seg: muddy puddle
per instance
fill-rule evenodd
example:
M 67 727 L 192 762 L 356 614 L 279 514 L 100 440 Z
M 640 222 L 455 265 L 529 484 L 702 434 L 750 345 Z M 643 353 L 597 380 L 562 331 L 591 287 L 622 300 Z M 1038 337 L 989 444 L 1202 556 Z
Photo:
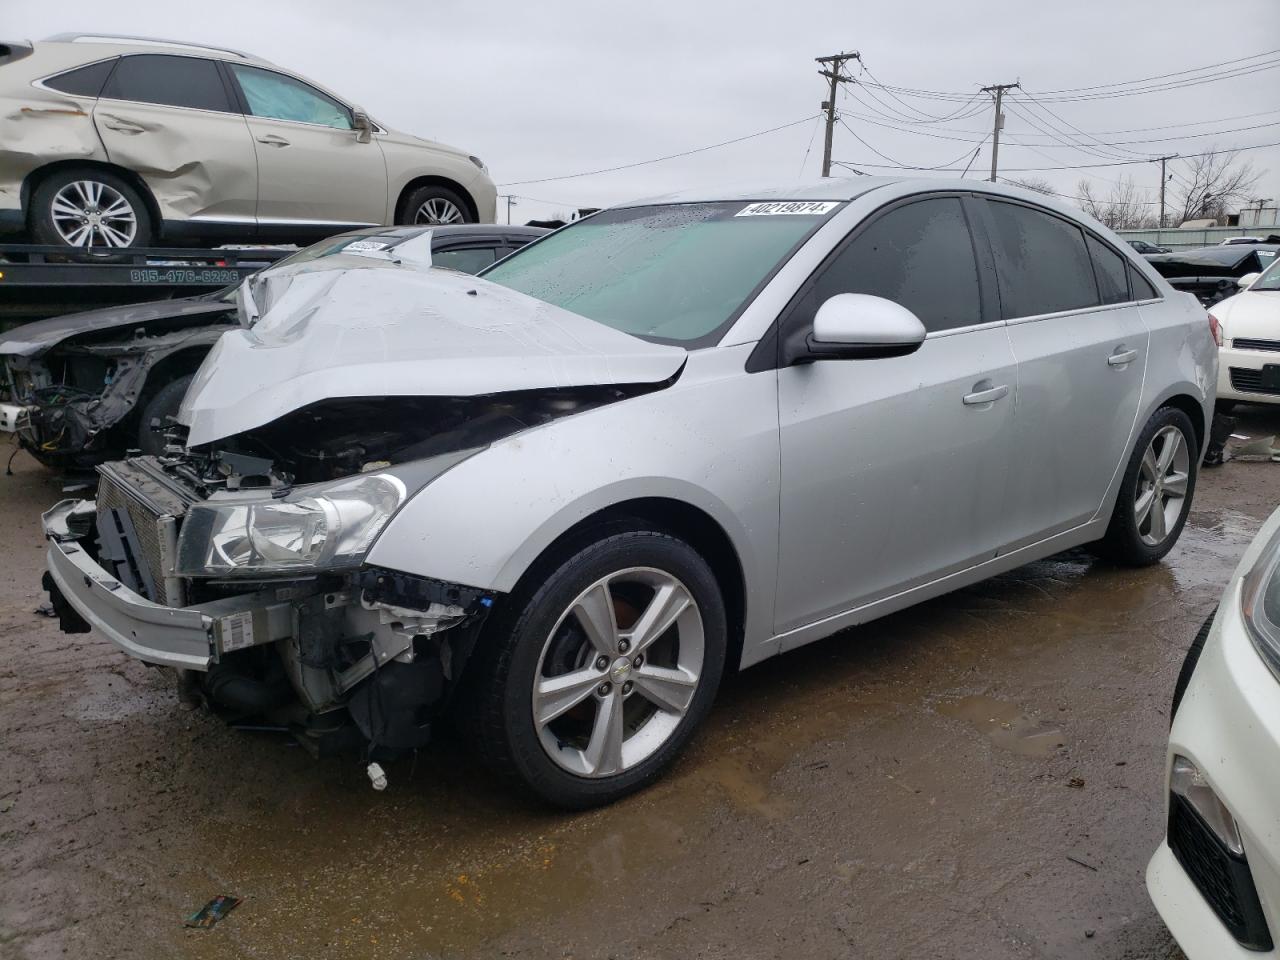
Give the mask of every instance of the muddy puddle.
M 972 695 L 939 704 L 936 709 L 940 714 L 966 722 L 988 738 L 994 746 L 1027 757 L 1047 757 L 1065 745 L 1065 736 L 1058 726 L 1046 723 L 1024 713 L 1017 705 L 982 695 Z

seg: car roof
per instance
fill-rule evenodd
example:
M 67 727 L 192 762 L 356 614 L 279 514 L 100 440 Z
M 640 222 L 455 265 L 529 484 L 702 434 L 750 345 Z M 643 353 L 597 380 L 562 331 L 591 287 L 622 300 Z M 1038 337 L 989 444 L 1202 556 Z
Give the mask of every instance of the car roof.
M 83 59 L 89 61 L 126 53 L 168 53 L 178 55 L 202 55 L 260 65 L 275 67 L 270 61 L 236 49 L 214 45 L 193 42 L 146 37 L 109 34 L 69 32 L 57 34 L 38 42 L 38 46 L 55 44 L 68 48 L 84 48 Z

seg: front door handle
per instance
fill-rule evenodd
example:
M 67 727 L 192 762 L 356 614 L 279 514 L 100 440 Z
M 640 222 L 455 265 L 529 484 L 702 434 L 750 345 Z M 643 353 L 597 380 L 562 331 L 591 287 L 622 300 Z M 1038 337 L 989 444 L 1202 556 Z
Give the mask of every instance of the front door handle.
M 141 126 L 119 118 L 108 116 L 103 119 L 103 125 L 109 129 L 127 134 L 134 135 L 145 132 L 145 128 Z
M 973 406 L 991 403 L 1004 397 L 1009 393 L 1008 385 L 1000 385 L 992 386 L 990 381 L 982 381 L 975 385 L 975 391 L 963 396 L 962 400 L 965 405 Z
M 256 138 L 258 142 L 275 147 L 285 147 L 290 145 L 290 142 L 284 138 L 273 134 L 269 134 L 264 136 Z
M 1131 362 L 1138 357 L 1138 351 L 1133 349 L 1119 350 L 1108 357 L 1107 363 L 1112 366 L 1122 366 Z

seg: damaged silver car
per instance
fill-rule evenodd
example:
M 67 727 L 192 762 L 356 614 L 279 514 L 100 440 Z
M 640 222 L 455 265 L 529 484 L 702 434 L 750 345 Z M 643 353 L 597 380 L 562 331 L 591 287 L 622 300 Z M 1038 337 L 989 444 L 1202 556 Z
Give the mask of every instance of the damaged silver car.
M 611 801 L 652 781 L 674 760 L 708 712 L 724 673 L 1081 543 L 1129 564 L 1155 563 L 1177 540 L 1191 502 L 1213 401 L 1216 356 L 1205 314 L 1106 229 L 1042 195 L 987 184 L 869 177 L 782 189 L 672 197 L 605 211 L 544 237 L 475 278 L 372 259 L 360 269 L 295 274 L 241 288 L 245 327 L 221 338 L 196 375 L 162 454 L 103 465 L 97 501 L 63 501 L 46 514 L 49 589 L 66 631 L 95 629 L 136 659 L 179 669 L 187 688 L 225 716 L 281 723 L 318 753 L 354 743 L 371 758 L 418 746 L 447 714 L 489 764 L 552 803 L 575 808 Z
M 159 454 L 165 442 L 160 429 L 174 417 L 194 374 L 218 338 L 238 323 L 234 287 L 201 296 L 111 307 L 24 324 L 0 336 L 0 435 L 15 434 L 19 445 L 47 466 L 76 470 L 133 452 Z M 376 227 L 342 233 L 296 252 L 258 274 L 257 278 L 332 269 L 350 269 L 370 260 L 394 259 L 413 268 L 443 267 L 473 274 L 548 231 L 528 226 L 461 224 L 449 226 Z

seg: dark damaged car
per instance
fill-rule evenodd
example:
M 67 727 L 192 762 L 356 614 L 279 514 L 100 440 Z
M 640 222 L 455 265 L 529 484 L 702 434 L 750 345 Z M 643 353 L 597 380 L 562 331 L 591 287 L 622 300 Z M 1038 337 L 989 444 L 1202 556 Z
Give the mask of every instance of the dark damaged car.
M 1176 290 L 1194 294 L 1206 307 L 1237 293 L 1237 280 L 1249 274 L 1262 272 L 1271 264 L 1280 249 L 1280 243 L 1251 243 L 1213 246 L 1147 256 L 1148 261 Z
M 25 324 L 0 337 L 0 433 L 16 434 L 18 443 L 46 466 L 68 469 L 83 468 L 132 451 L 155 455 L 162 451 L 165 437 L 154 428 L 171 422 L 195 372 L 220 336 L 238 324 L 235 287 L 196 297 L 106 308 Z M 486 225 L 422 226 L 372 228 L 345 233 L 300 250 L 258 275 L 345 268 L 366 261 L 393 258 L 413 267 L 439 266 L 473 274 L 548 231 L 537 227 Z

